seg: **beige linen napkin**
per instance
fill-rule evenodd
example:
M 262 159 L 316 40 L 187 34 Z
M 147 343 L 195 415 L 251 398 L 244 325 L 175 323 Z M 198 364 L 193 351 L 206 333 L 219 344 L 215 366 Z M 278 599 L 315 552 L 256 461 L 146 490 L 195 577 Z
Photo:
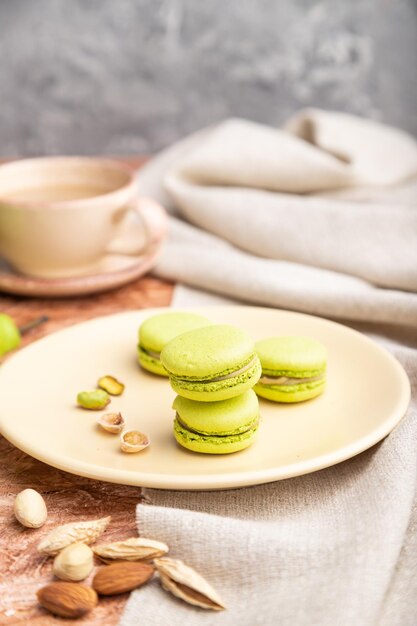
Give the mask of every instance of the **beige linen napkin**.
M 178 214 L 171 219 L 171 235 L 156 269 L 161 276 L 250 302 L 351 319 L 417 324 L 417 142 L 399 131 L 344 114 L 308 110 L 289 121 L 286 130 L 273 129 L 242 120 L 231 120 L 187 138 L 152 161 L 139 175 L 140 190 L 159 199 Z
M 310 111 L 293 118 L 285 132 L 265 128 L 246 122 L 232 121 L 189 138 L 151 163 L 142 180 L 142 189 L 167 202 L 184 220 L 173 216 L 170 238 L 157 269 L 159 274 L 219 293 L 216 297 L 184 286 L 177 288 L 174 304 L 181 306 L 224 302 L 226 295 L 248 301 L 354 320 L 354 325 L 393 352 L 406 368 L 412 384 L 412 402 L 405 418 L 389 437 L 367 452 L 344 463 L 310 475 L 246 489 L 204 493 L 146 490 L 148 503 L 137 506 L 138 531 L 143 535 L 168 542 L 173 556 L 183 558 L 207 577 L 223 596 L 229 610 L 216 614 L 189 607 L 162 591 L 156 581 L 132 594 L 120 623 L 124 626 L 139 624 L 181 626 L 215 625 L 238 626 L 414 626 L 417 620 L 417 508 L 415 501 L 417 454 L 417 211 L 415 204 L 417 150 L 414 142 L 397 131 L 340 114 Z

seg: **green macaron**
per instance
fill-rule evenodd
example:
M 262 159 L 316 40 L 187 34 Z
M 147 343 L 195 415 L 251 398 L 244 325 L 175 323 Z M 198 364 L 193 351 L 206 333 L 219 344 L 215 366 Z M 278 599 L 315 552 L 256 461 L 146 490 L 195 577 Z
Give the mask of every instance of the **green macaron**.
M 324 391 L 326 380 L 327 352 L 325 347 L 319 342 L 311 338 L 295 336 L 281 336 L 261 340 L 256 343 L 256 350 L 262 365 L 262 375 L 254 389 L 258 395 L 276 402 L 292 403 L 304 401 L 316 397 Z
M 224 400 L 241 394 L 254 386 L 261 375 L 261 365 L 256 354 L 253 340 L 242 330 L 233 326 L 225 325 L 211 325 L 187 332 L 177 337 L 167 344 L 161 353 L 161 362 L 169 374 L 171 386 L 178 395 L 194 400 L 208 402 Z
M 238 396 L 227 400 L 212 402 L 200 402 L 177 396 L 174 401 L 173 407 L 176 412 L 174 423 L 174 437 L 180 445 L 195 452 L 214 454 L 226 454 L 239 451 L 251 445 L 256 437 L 259 421 L 259 407 L 257 397 L 254 391 L 250 390 Z
M 138 360 L 143 368 L 153 373 L 163 376 L 168 376 L 167 372 L 160 361 L 160 354 L 165 345 L 175 337 L 187 331 L 209 325 L 211 322 L 204 316 L 188 312 L 176 312 L 172 311 L 152 316 L 143 322 L 139 329 Z

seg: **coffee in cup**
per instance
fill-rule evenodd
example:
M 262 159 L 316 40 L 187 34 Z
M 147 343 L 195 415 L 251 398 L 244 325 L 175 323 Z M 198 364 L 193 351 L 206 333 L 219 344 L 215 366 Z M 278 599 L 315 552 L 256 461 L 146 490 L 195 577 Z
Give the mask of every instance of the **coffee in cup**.
M 0 255 L 17 271 L 29 276 L 44 278 L 68 277 L 92 271 L 107 253 L 138 254 L 143 247 L 160 238 L 167 225 L 166 213 L 162 207 L 152 200 L 138 196 L 135 172 L 124 164 L 108 159 L 81 157 L 46 157 L 15 161 L 0 166 Z M 137 244 L 124 246 L 119 237 L 123 223 L 129 211 L 139 214 L 141 219 L 135 222 Z

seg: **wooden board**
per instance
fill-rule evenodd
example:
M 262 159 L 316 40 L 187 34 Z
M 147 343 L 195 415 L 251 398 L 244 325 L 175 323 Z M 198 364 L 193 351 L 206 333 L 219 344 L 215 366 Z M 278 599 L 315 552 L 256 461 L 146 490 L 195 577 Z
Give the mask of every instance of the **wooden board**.
M 0 625 L 29 624 L 33 626 L 49 626 L 63 624 L 63 620 L 49 615 L 37 605 L 36 590 L 52 580 L 52 560 L 37 554 L 36 546 L 41 536 L 48 528 L 79 519 L 92 519 L 112 514 L 112 523 L 104 535 L 105 539 L 116 540 L 136 533 L 135 518 L 135 507 L 141 496 L 141 489 L 105 483 L 78 477 L 52 468 L 27 456 L 15 448 L 0 436 Z M 47 314 L 50 318 L 47 323 L 25 336 L 23 345 L 66 326 L 98 316 L 121 311 L 169 305 L 172 297 L 173 285 L 152 277 L 146 277 L 115 291 L 89 297 L 54 300 L 0 296 L 0 311 L 8 313 L 21 325 L 41 315 Z M 25 529 L 14 520 L 13 505 L 15 494 L 26 488 L 34 488 L 44 495 L 48 508 L 48 521 L 42 529 L 35 530 Z M 117 624 L 128 596 L 124 595 L 101 600 L 99 606 L 89 615 L 74 622 L 88 626 L 112 626 Z M 132 164 L 139 164 L 140 160 L 131 160 Z

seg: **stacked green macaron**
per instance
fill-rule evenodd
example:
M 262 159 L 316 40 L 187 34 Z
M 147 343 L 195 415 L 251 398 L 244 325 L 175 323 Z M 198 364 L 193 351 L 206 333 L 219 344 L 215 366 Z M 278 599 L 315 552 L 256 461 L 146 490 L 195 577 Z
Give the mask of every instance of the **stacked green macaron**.
M 249 390 L 242 394 L 230 399 L 213 402 L 201 402 L 178 396 L 174 399 L 173 408 L 176 412 L 174 423 L 174 437 L 180 445 L 195 452 L 214 454 L 227 454 L 242 450 L 252 444 L 256 436 L 259 423 L 259 407 L 257 397 L 253 390 Z
M 168 376 L 167 372 L 163 366 L 160 359 L 160 353 L 167 343 L 177 336 L 187 331 L 209 325 L 211 322 L 204 316 L 189 312 L 166 312 L 151 317 L 144 321 L 139 329 L 138 358 L 140 365 L 149 372 L 163 376 Z
M 289 403 L 301 402 L 316 397 L 324 391 L 326 382 L 326 375 L 327 355 L 325 347 L 318 341 L 309 337 L 291 336 L 280 336 L 261 340 L 256 343 L 256 350 L 262 366 L 262 375 L 254 389 L 259 396 L 278 402 Z
M 161 376 L 168 376 L 172 388 L 178 394 L 173 403 L 175 412 L 174 427 L 174 437 L 180 445 L 194 452 L 213 454 L 224 454 L 240 451 L 252 444 L 256 436 L 259 423 L 259 406 L 257 396 L 281 403 L 297 403 L 316 397 L 323 392 L 326 384 L 327 353 L 325 347 L 318 341 L 309 337 L 291 336 L 281 336 L 263 339 L 256 343 L 242 330 L 234 326 L 212 324 L 205 316 L 187 312 L 168 312 L 154 316 L 144 321 L 139 330 L 138 360 L 143 368 Z
M 233 326 L 225 325 L 211 325 L 179 335 L 165 346 L 161 353 L 161 362 L 169 374 L 171 386 L 179 395 L 193 400 L 209 402 L 223 400 L 234 397 L 253 387 L 261 376 L 261 365 L 256 354 L 253 340 L 242 330 Z
M 177 414 L 174 423 L 174 434 L 177 441 L 184 447 L 193 451 L 214 454 L 230 453 L 246 448 L 253 442 L 258 428 L 259 414 L 258 402 L 255 394 L 251 391 L 261 375 L 261 367 L 252 339 L 241 329 L 227 325 L 213 325 L 190 331 L 178 336 L 166 345 L 161 354 L 161 362 L 169 374 L 171 386 L 178 395 L 173 404 Z

